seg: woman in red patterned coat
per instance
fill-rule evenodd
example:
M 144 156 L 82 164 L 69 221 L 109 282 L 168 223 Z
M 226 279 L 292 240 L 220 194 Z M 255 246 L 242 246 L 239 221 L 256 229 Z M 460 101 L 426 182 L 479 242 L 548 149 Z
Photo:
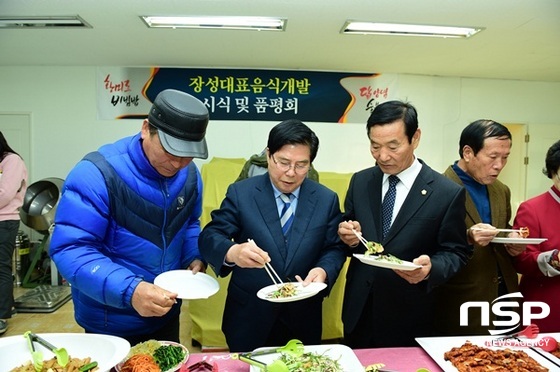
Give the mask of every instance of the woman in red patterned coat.
M 549 148 L 546 156 L 544 174 L 553 181 L 552 187 L 546 192 L 524 202 L 520 205 L 514 221 L 514 228 L 529 227 L 529 238 L 545 238 L 549 239 L 538 245 L 528 244 L 526 251 L 516 257 L 516 268 L 522 275 L 520 289 L 525 301 L 538 301 L 547 303 L 551 311 L 549 316 L 543 319 L 535 319 L 534 323 L 538 325 L 541 332 L 560 332 L 560 258 L 559 254 L 560 244 L 560 141 L 558 141 Z

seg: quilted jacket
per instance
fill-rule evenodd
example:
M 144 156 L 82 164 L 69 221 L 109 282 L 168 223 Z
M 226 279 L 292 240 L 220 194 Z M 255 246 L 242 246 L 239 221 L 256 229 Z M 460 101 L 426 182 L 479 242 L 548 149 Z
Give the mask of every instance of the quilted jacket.
M 87 155 L 70 173 L 65 181 L 55 217 L 55 226 L 50 244 L 50 254 L 61 274 L 71 284 L 76 321 L 89 332 L 120 335 L 124 336 L 154 332 L 166 322 L 159 317 L 141 317 L 131 306 L 132 294 L 140 281 L 152 282 L 157 275 L 165 271 L 176 269 L 184 269 L 195 259 L 201 259 L 197 243 L 200 232 L 200 221 L 202 194 L 202 183 L 199 171 L 193 162 L 172 177 L 163 177 L 151 166 L 142 149 L 140 134 L 101 147 L 99 151 Z M 165 316 L 172 317 L 180 311 L 180 302 Z

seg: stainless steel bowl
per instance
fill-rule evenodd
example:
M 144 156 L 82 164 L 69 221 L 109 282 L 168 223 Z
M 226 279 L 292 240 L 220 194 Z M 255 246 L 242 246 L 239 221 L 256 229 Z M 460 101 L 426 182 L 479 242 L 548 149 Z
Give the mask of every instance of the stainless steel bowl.
M 29 227 L 47 236 L 49 228 L 53 223 L 57 205 L 59 200 L 64 180 L 59 178 L 47 178 L 36 182 L 28 186 L 26 193 L 24 197 L 23 205 L 20 209 L 20 217 L 22 222 Z

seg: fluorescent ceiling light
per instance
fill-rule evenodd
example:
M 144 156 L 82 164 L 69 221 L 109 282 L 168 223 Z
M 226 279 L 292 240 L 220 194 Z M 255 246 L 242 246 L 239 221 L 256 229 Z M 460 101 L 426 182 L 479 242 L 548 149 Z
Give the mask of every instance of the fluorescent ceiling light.
M 155 28 L 202 28 L 225 29 L 265 30 L 280 31 L 285 31 L 286 19 L 267 17 L 251 17 L 207 16 L 171 16 L 167 17 L 163 16 L 141 16 L 140 18 L 145 22 L 148 27 Z
M 410 36 L 425 36 L 432 37 L 455 38 L 468 38 L 483 30 L 485 28 L 463 27 L 437 26 L 425 25 L 401 24 L 353 21 L 346 21 L 340 33 L 351 34 L 370 34 L 387 35 Z
M 31 17 L 24 16 L 10 17 L 0 16 L 0 29 L 5 28 L 81 28 L 91 28 L 91 26 L 84 21 L 80 16 L 51 16 L 41 17 L 29 16 Z

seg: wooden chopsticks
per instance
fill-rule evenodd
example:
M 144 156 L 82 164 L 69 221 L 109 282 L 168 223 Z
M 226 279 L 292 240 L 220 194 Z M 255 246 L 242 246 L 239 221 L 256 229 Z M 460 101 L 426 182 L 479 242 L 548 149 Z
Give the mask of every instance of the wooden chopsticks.
M 279 276 L 269 262 L 266 262 L 264 267 L 267 273 L 272 280 L 275 285 L 280 286 L 284 285 L 284 283 L 280 278 Z M 248 239 L 249 243 L 255 244 L 253 240 L 252 239 Z

